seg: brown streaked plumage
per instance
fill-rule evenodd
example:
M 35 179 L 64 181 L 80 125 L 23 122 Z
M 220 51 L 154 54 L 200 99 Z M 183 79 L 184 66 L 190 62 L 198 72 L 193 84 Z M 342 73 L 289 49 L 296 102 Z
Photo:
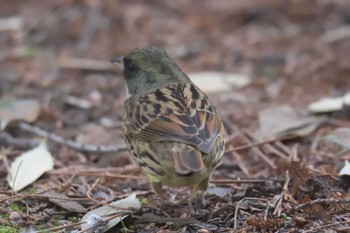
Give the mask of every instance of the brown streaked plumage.
M 163 185 L 178 186 L 194 186 L 196 190 L 206 191 L 213 171 L 224 153 L 224 143 L 222 122 L 215 108 L 210 102 L 207 96 L 196 86 L 190 80 L 169 57 L 163 49 L 157 47 L 147 46 L 146 47 L 132 50 L 128 55 L 123 58 L 124 66 L 124 77 L 126 82 L 127 96 L 124 107 L 123 120 L 123 130 L 126 143 L 136 162 L 149 177 L 153 188 L 156 193 L 161 194 L 163 190 Z

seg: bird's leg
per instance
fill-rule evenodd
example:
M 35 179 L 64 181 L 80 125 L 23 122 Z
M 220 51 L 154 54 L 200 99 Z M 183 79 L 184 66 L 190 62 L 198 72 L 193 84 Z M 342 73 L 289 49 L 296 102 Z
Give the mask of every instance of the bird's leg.
M 151 182 L 151 186 L 154 192 L 160 196 L 160 200 L 159 213 L 162 213 L 163 209 L 164 202 L 163 187 L 161 182 Z
M 197 200 L 200 201 L 200 202 L 203 206 L 207 204 L 205 200 L 205 193 L 207 190 L 209 185 L 210 177 L 212 176 L 210 176 L 200 182 L 197 186 L 196 188 L 199 192 L 200 191 L 204 192 L 197 195 Z
M 176 203 L 177 204 L 191 203 L 191 201 L 195 199 L 200 200 L 203 205 L 205 204 L 204 197 L 204 195 L 200 195 L 199 192 L 200 191 L 205 192 L 208 188 L 209 184 L 210 176 L 203 180 L 198 184 L 196 186 L 192 187 L 190 196 L 186 199 L 181 200 Z
M 197 198 L 198 192 L 196 185 L 195 187 L 192 187 L 191 189 L 191 193 L 188 199 L 187 198 L 187 203 L 190 211 L 190 215 L 194 215 L 195 213 L 192 203 L 192 200 L 196 198 Z

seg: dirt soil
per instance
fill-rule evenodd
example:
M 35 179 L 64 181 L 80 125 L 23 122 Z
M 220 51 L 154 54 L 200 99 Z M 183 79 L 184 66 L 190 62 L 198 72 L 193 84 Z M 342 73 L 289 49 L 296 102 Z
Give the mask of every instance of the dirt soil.
M 347 107 L 337 111 L 321 115 L 328 118 L 314 130 L 286 139 L 271 139 L 257 135 L 261 125 L 259 118 L 262 111 L 286 104 L 300 116 L 310 115 L 307 106 L 320 98 L 341 96 L 350 90 L 350 0 L 289 0 L 231 1 L 227 0 L 179 1 L 72 0 L 50 1 L 8 1 L 0 0 L 0 99 L 8 98 L 39 101 L 40 110 L 36 115 L 34 106 L 27 105 L 20 119 L 12 121 L 0 132 L 0 233 L 25 232 L 93 232 L 101 230 L 80 230 L 83 215 L 88 211 L 136 193 L 142 208 L 124 210 L 128 217 L 107 232 L 350 232 L 350 201 L 348 176 L 339 177 L 338 173 L 350 155 L 343 147 L 325 142 L 321 139 L 338 128 L 350 127 L 350 112 Z M 162 209 L 160 197 L 152 192 L 147 179 L 125 148 L 121 127 L 122 106 L 125 99 L 124 82 L 121 69 L 109 63 L 111 58 L 149 44 L 163 46 L 186 73 L 201 71 L 213 71 L 244 75 L 253 79 L 246 87 L 208 93 L 224 121 L 226 133 L 226 153 L 213 175 L 212 183 L 204 197 L 192 202 L 192 211 L 188 204 L 176 204 L 176 200 L 185 199 L 189 191 L 184 189 L 167 188 Z M 15 158 L 35 145 L 41 137 L 38 128 L 27 128 L 21 122 L 43 129 L 49 149 L 54 158 L 54 168 L 21 191 L 13 192 L 7 181 L 9 167 Z M 113 153 L 103 153 L 103 149 L 84 149 L 79 143 L 102 146 L 113 146 L 122 148 Z M 66 141 L 56 143 L 52 134 L 62 137 Z M 247 147 L 234 152 L 234 147 Z M 256 146 L 250 146 L 263 141 L 266 143 Z M 110 218 L 119 218 L 119 214 Z

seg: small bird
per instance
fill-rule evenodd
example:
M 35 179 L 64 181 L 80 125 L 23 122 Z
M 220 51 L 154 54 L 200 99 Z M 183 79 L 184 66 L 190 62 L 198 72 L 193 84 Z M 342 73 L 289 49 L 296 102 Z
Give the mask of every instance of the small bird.
M 162 196 L 163 190 L 163 185 L 174 186 L 188 186 L 192 188 L 191 200 L 195 197 L 198 191 L 206 191 L 212 174 L 224 153 L 224 146 L 223 125 L 215 107 L 211 103 L 208 98 L 170 58 L 164 49 L 152 46 L 134 49 L 126 56 L 113 59 L 112 62 L 121 62 L 125 65 L 123 72 L 126 84 L 127 99 L 124 104 L 123 121 L 123 132 L 126 143 L 136 162 L 149 178 L 154 192 Z

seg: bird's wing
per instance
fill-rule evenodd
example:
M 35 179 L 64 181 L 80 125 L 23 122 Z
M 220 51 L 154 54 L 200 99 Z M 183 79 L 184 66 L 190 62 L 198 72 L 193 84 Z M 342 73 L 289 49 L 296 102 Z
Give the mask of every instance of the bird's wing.
M 165 88 L 161 88 L 149 93 L 143 97 L 128 103 L 124 113 L 124 122 L 128 132 L 134 136 L 143 140 L 154 141 L 173 141 L 187 144 L 197 146 L 201 152 L 208 153 L 212 150 L 215 141 L 222 128 L 222 123 L 214 108 L 210 103 L 207 96 L 194 85 L 190 84 L 178 84 L 169 86 Z

